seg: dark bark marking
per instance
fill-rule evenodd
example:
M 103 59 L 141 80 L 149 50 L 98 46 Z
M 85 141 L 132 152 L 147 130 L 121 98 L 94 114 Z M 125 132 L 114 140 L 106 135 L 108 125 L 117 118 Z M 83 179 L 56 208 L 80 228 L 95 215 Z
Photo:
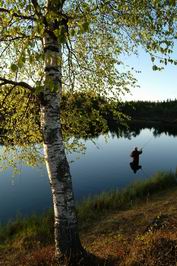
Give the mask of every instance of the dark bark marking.
M 45 140 L 45 144 L 50 144 L 54 143 L 57 139 L 57 135 L 58 129 L 56 128 L 54 129 L 50 129 L 50 133 L 49 131 L 47 138 Z
M 47 106 L 48 102 L 46 98 L 45 100 L 44 93 L 42 92 L 40 92 L 39 96 L 38 94 L 38 98 L 39 100 L 41 105 L 43 106 Z
M 59 47 L 58 47 L 55 45 L 46 45 L 44 48 L 44 53 L 47 53 L 45 52 L 50 51 L 59 52 Z
M 46 66 L 45 69 L 46 72 L 48 72 L 52 70 L 54 70 L 56 72 L 60 72 L 58 68 L 59 67 L 50 66 Z M 49 74 L 50 76 L 50 73 Z M 52 73 L 52 75 L 53 75 L 53 74 Z

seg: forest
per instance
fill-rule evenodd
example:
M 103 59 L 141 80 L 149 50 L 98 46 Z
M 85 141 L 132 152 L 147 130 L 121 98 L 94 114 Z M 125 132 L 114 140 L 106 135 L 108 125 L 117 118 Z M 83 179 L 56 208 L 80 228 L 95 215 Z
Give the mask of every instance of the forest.
M 111 99 L 109 100 L 97 94 L 91 93 L 76 93 L 78 92 L 69 95 L 66 93 L 62 98 L 61 112 L 62 116 L 63 123 L 63 130 L 65 131 L 69 128 L 68 132 L 72 133 L 76 132 L 78 124 L 80 131 L 80 135 L 82 132 L 82 124 L 86 130 L 87 128 L 87 133 L 91 132 L 93 133 L 102 130 L 102 131 L 120 126 L 124 126 L 138 124 L 143 124 L 155 126 L 164 124 L 162 126 L 169 125 L 167 126 L 174 125 L 177 120 L 177 100 L 169 100 L 161 102 L 141 101 L 122 102 Z
M 173 123 L 177 122 L 177 101 L 176 99 L 174 100 L 170 100 L 159 102 L 142 101 L 130 102 L 126 102 L 121 104 L 121 109 L 126 115 L 130 116 L 133 121 L 135 120 L 138 121 L 138 120 L 146 122 Z
M 175 122 L 177 121 L 177 100 L 169 100 L 161 102 L 139 101 L 133 101 L 129 102 L 118 101 L 112 98 L 107 98 L 98 94 L 93 91 L 87 92 L 68 92 L 64 91 L 61 100 L 61 109 L 60 113 L 62 133 L 65 140 L 66 140 L 73 136 L 76 138 L 83 138 L 85 139 L 103 134 L 109 131 L 116 133 L 117 137 L 123 134 L 128 134 L 128 128 L 138 133 L 140 128 L 149 127 L 149 128 L 153 127 L 157 129 L 157 134 L 166 130 L 176 136 Z M 25 90 L 19 97 L 19 103 L 17 107 L 12 98 L 8 98 L 10 103 L 3 113 L 1 112 L 1 129 L 1 133 L 3 136 L 2 142 L 4 143 L 4 135 L 8 134 L 8 141 L 16 143 L 32 143 L 41 142 L 41 135 L 38 111 L 39 107 L 35 99 L 32 99 L 29 107 L 29 95 Z M 18 128 L 18 138 L 14 137 L 14 125 L 20 125 Z M 21 123 L 24 119 L 29 122 L 25 123 Z M 8 89 L 6 87 L 6 93 L 8 93 Z M 5 115 L 8 111 L 9 116 Z M 18 110 L 18 116 L 15 115 Z

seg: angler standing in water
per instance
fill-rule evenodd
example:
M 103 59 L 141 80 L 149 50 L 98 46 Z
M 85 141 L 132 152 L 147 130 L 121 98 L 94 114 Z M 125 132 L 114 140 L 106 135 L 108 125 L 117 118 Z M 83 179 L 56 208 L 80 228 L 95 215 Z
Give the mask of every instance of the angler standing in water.
M 135 148 L 132 152 L 130 156 L 134 159 L 133 160 L 130 164 L 131 169 L 134 171 L 135 174 L 139 169 L 143 168 L 141 167 L 143 166 L 139 165 L 139 155 L 142 154 L 142 149 L 138 150 L 138 149 L 136 146 Z

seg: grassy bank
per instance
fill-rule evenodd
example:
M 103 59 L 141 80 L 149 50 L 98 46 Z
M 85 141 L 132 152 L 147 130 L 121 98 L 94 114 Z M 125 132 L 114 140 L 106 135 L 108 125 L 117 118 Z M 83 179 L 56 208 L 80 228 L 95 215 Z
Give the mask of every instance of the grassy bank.
M 147 249 L 146 245 L 154 245 L 157 232 L 153 233 L 153 220 L 155 224 L 161 223 L 163 225 L 166 219 L 172 216 L 177 217 L 177 174 L 170 172 L 161 172 L 149 179 L 142 182 L 138 182 L 120 191 L 115 191 L 107 193 L 103 193 L 93 198 L 89 198 L 77 206 L 81 238 L 84 245 L 89 251 L 104 259 L 104 265 L 133 265 L 142 265 L 132 263 L 136 260 L 140 262 L 144 259 L 138 257 L 140 252 Z M 27 265 L 31 266 L 44 265 L 54 265 L 52 258 L 54 253 L 53 230 L 53 215 L 51 210 L 43 215 L 39 216 L 34 215 L 28 218 L 18 218 L 14 221 L 0 227 L 0 265 L 6 265 L 10 266 L 15 265 Z M 170 230 L 167 238 L 167 232 L 162 234 L 164 239 L 170 239 L 169 245 L 173 245 L 173 239 L 177 236 Z M 149 260 L 147 265 L 154 265 Z M 131 246 L 134 246 L 134 251 L 131 251 Z M 158 235 L 158 239 L 161 239 L 162 235 Z M 151 235 L 144 232 L 151 232 Z M 167 264 L 156 264 L 159 265 L 169 265 Z M 166 202 L 170 199 L 169 203 Z M 170 246 L 169 248 L 174 249 Z
M 100 218 L 100 215 L 106 215 L 109 211 L 120 210 L 124 210 L 131 207 L 137 203 L 142 200 L 148 200 L 150 196 L 164 190 L 177 186 L 177 173 L 169 172 L 158 172 L 152 177 L 146 180 L 142 181 L 136 182 L 126 188 L 121 190 L 117 190 L 110 192 L 106 193 L 102 193 L 92 198 L 89 198 L 81 203 L 78 207 L 78 215 L 81 225 L 86 225 L 86 222 L 90 223 Z

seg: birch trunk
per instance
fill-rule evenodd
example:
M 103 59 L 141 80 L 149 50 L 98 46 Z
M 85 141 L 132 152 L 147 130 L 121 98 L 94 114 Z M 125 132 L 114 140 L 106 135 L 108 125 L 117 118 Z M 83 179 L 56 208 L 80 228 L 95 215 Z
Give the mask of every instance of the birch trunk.
M 81 245 L 78 232 L 77 219 L 75 210 L 71 176 L 68 162 L 65 153 L 61 131 L 60 116 L 60 100 L 62 87 L 61 78 L 61 49 L 57 38 L 53 35 L 46 31 L 44 39 L 45 69 L 45 84 L 43 92 L 41 94 L 41 125 L 44 143 L 44 154 L 53 198 L 54 214 L 54 231 L 55 237 L 56 257 L 64 257 L 71 260 L 79 254 L 83 256 L 84 250 Z

